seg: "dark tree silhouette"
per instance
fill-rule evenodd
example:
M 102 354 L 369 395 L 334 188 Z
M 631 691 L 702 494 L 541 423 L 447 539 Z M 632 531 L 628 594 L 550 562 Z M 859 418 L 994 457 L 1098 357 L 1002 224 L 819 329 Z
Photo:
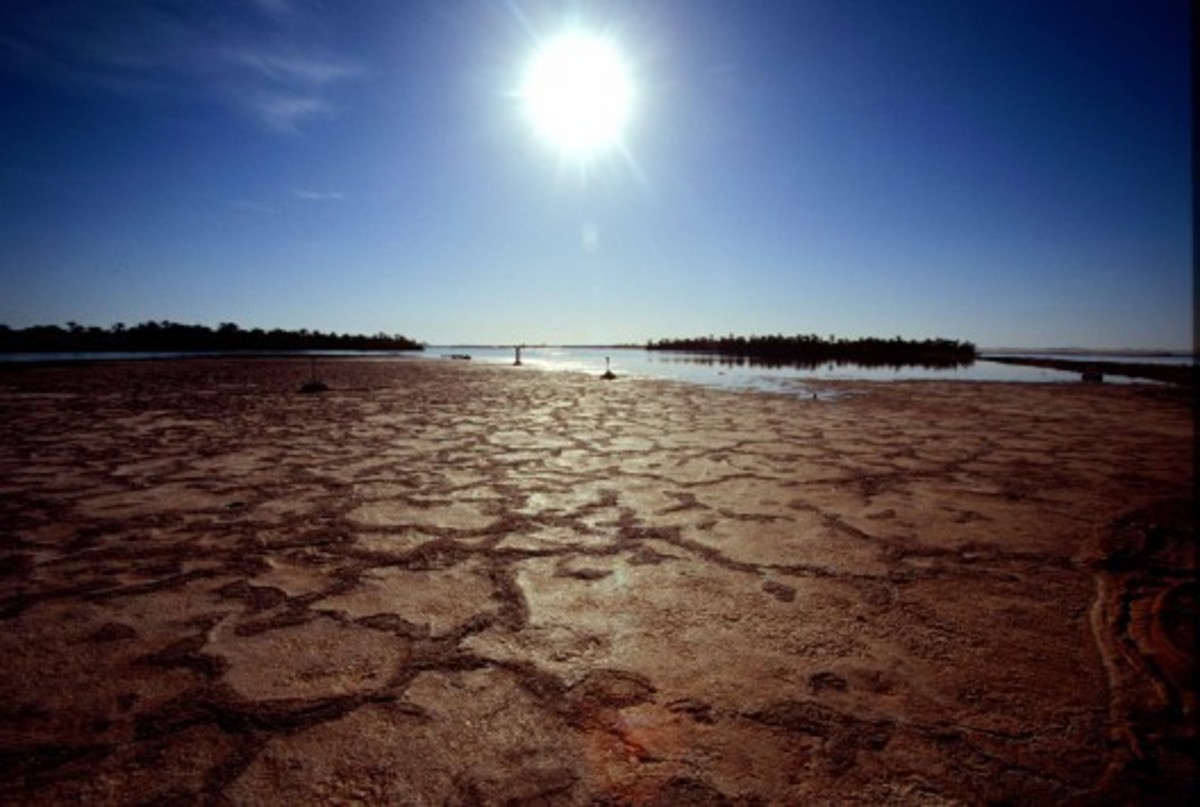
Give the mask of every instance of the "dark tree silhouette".
M 690 352 L 721 359 L 742 360 L 771 365 L 815 365 L 828 362 L 857 364 L 869 366 L 906 366 L 949 367 L 972 364 L 976 357 L 976 349 L 973 343 L 947 339 L 905 340 L 898 336 L 891 339 L 867 338 L 849 340 L 833 337 L 824 340 L 814 334 L 789 336 L 777 335 L 744 337 L 731 335 L 718 338 L 712 336 L 647 342 L 647 350 Z
M 326 333 L 304 329 L 298 331 L 250 329 L 244 330 L 234 323 L 222 322 L 216 330 L 203 325 L 189 325 L 164 320 L 146 322 L 130 327 L 118 322 L 107 330 L 95 326 L 86 328 L 71 321 L 66 329 L 55 325 L 35 325 L 21 330 L 0 325 L 0 352 L 139 352 L 165 351 L 176 352 L 239 351 L 260 352 L 305 350 L 418 351 L 425 349 L 422 344 L 401 335 L 377 334 L 373 336 Z

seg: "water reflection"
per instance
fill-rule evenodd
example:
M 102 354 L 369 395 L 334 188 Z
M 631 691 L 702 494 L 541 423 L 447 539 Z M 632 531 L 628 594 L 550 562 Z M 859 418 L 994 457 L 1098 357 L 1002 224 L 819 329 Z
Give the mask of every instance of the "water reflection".
M 661 353 L 648 355 L 648 361 L 690 364 L 728 368 L 746 368 L 770 370 L 791 370 L 814 373 L 820 372 L 831 373 L 844 368 L 877 369 L 889 369 L 897 372 L 907 369 L 936 370 L 952 370 L 970 368 L 975 364 L 974 359 L 958 360 L 921 359 L 901 362 L 870 358 L 814 360 L 786 360 L 757 357 L 714 354 Z
M 909 381 L 913 380 L 1060 383 L 1079 383 L 1079 373 L 1035 367 L 1002 364 L 982 359 L 964 363 L 932 364 L 912 364 L 878 363 L 871 365 L 846 360 L 803 363 L 758 360 L 745 357 L 672 351 L 649 351 L 639 348 L 557 347 L 527 347 L 522 350 L 522 365 L 547 370 L 580 372 L 599 377 L 606 367 L 605 358 L 610 358 L 613 372 L 620 378 L 647 378 L 680 381 L 725 389 L 775 391 L 811 398 L 814 393 L 824 395 L 826 381 Z M 428 359 L 449 351 L 468 353 L 478 362 L 512 365 L 514 350 L 510 347 L 441 346 L 426 351 Z

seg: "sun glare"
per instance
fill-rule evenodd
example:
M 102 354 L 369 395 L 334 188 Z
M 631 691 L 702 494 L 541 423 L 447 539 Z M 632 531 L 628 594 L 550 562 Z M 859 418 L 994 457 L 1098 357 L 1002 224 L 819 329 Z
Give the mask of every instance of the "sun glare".
M 620 145 L 632 109 L 633 93 L 629 72 L 617 49 L 607 40 L 574 31 L 546 43 L 534 55 L 529 65 L 520 94 L 527 114 L 537 133 L 567 157 L 585 159 L 601 151 Z

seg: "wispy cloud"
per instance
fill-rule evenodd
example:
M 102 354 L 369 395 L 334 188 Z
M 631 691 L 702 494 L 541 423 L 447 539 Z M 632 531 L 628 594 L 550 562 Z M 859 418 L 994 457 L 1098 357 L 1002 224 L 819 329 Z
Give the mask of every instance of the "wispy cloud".
M 341 191 L 317 191 L 306 189 L 293 189 L 292 193 L 298 199 L 309 201 L 343 201 L 347 197 Z
M 263 92 L 245 100 L 242 104 L 258 117 L 260 121 L 273 130 L 281 132 L 296 132 L 306 123 L 315 118 L 330 117 L 336 114 L 336 108 L 322 97 L 313 95 L 294 95 L 286 93 L 277 93 Z
M 339 90 L 348 82 L 367 75 L 362 65 L 326 46 L 310 8 L 300 15 L 300 0 L 255 0 L 259 14 L 249 12 L 245 0 L 210 0 L 204 3 L 131 3 L 118 6 L 74 0 L 23 4 L 7 17 L 0 38 L 0 67 L 33 79 L 83 90 L 146 97 L 202 97 L 236 107 L 274 131 L 293 132 L 309 122 L 337 115 Z
M 320 86 L 332 82 L 362 75 L 364 71 L 357 65 L 343 61 L 338 61 L 326 56 L 281 52 L 250 46 L 229 49 L 224 55 L 231 65 L 248 70 L 267 80 L 280 83 L 297 83 Z

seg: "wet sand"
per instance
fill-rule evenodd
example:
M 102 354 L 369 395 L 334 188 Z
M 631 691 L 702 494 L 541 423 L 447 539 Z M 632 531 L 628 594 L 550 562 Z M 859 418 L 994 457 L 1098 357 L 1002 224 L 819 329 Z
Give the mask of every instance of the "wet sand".
M 319 371 L 330 392 L 301 396 L 308 362 L 262 359 L 0 367 L 0 802 L 60 802 L 685 803 L 1084 801 L 1181 797 L 1195 790 L 1193 408 L 1183 391 L 1136 386 L 938 383 L 826 384 L 820 400 L 433 360 L 324 360 Z

